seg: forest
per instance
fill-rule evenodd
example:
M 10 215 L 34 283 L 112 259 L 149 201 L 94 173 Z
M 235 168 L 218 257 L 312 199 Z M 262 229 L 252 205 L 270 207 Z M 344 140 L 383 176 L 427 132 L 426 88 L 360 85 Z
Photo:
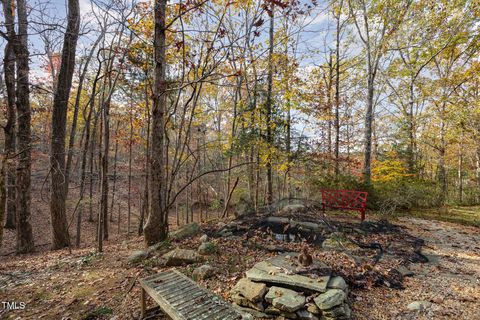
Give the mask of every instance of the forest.
M 245 319 L 277 318 L 282 319 L 480 319 L 480 286 L 480 3 L 476 0 L 70 0 L 1 0 L 0 29 L 0 101 L 1 107 L 0 228 L 0 318 L 13 319 L 176 319 L 161 303 L 149 317 L 138 307 L 138 294 L 149 294 L 147 276 L 180 270 L 179 277 L 194 277 L 192 284 L 219 296 Z M 286 271 L 293 256 L 298 266 L 284 274 L 315 278 L 327 276 L 325 289 L 302 288 L 300 280 L 277 289 L 278 281 L 250 276 L 264 262 Z M 304 304 L 292 307 L 279 298 L 287 296 Z M 217 319 L 213 316 L 188 316 L 179 319 Z M 330 294 L 346 296 L 332 306 Z M 267 292 L 248 298 L 262 284 Z M 278 271 L 262 270 L 272 277 Z

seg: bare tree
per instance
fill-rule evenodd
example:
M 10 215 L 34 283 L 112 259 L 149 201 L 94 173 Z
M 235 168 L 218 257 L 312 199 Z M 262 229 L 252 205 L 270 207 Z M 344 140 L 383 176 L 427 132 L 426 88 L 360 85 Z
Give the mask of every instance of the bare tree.
M 52 227 L 52 249 L 59 249 L 70 245 L 70 241 L 66 216 L 66 200 L 68 184 L 65 169 L 65 148 L 66 128 L 67 112 L 73 75 L 75 67 L 75 58 L 77 41 L 79 32 L 80 18 L 80 10 L 78 0 L 68 0 L 67 27 L 65 33 L 61 61 L 62 61 L 58 75 L 58 81 L 55 91 L 52 116 L 51 164 L 51 191 L 50 208 Z

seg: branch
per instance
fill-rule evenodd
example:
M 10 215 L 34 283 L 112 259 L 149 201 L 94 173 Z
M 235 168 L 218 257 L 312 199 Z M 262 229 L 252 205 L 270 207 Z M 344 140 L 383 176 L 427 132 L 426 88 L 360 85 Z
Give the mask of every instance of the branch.
M 235 165 L 228 168 L 216 169 L 207 171 L 200 174 L 194 177 L 181 188 L 174 196 L 172 200 L 167 206 L 166 211 L 167 212 L 170 207 L 175 203 L 177 197 L 191 184 L 195 181 L 206 175 L 214 173 L 225 172 L 246 165 L 254 163 L 255 162 L 247 162 Z

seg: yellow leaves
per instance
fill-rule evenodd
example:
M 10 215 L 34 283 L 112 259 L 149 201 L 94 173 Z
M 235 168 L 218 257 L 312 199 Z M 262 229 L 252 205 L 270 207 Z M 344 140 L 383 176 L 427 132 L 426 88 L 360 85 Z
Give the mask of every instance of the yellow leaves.
M 390 152 L 387 159 L 381 161 L 375 160 L 372 164 L 372 181 L 377 182 L 387 182 L 411 176 L 411 174 L 408 174 L 407 168 L 405 163 L 402 159 L 398 159 L 398 155 L 394 152 Z

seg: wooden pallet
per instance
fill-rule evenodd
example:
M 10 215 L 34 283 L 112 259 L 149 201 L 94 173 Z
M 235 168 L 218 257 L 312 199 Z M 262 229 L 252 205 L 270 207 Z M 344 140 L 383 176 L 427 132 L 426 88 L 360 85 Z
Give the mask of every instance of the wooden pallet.
M 196 282 L 176 270 L 173 270 L 164 272 L 139 280 L 142 289 L 141 296 L 141 302 L 142 320 L 145 316 L 146 312 L 146 292 L 172 320 L 199 320 L 203 319 L 214 320 L 227 320 L 242 319 L 241 314 L 237 311 L 227 302 L 205 289 L 200 287 Z

